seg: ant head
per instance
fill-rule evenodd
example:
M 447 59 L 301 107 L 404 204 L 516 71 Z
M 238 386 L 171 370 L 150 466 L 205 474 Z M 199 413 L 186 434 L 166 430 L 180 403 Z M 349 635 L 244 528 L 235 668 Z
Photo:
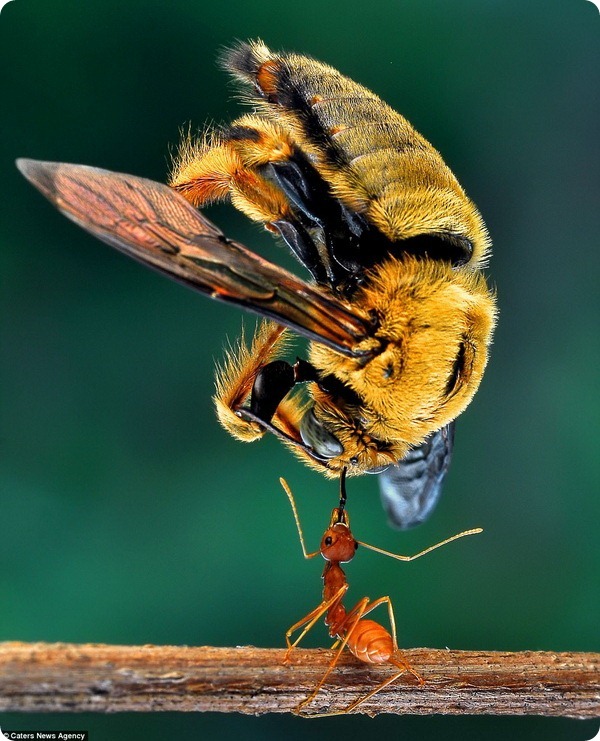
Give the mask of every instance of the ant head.
M 328 561 L 347 562 L 353 558 L 359 544 L 354 539 L 350 529 L 348 515 L 342 508 L 335 508 L 332 513 L 331 521 L 321 540 L 320 551 L 324 559 Z

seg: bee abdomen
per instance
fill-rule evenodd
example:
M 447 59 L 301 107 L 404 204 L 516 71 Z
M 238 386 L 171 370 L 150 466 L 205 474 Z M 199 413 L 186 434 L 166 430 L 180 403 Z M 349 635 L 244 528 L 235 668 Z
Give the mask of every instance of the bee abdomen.
M 392 638 L 389 632 L 379 624 L 374 621 L 367 619 L 359 621 L 352 632 L 348 645 L 351 652 L 359 659 L 366 663 L 378 664 L 388 662 L 394 652 L 394 646 Z
M 484 259 L 489 240 L 481 217 L 436 149 L 401 115 L 366 88 L 346 77 L 333 68 L 308 57 L 290 53 L 273 53 L 260 41 L 241 44 L 229 51 L 224 60 L 225 67 L 240 79 L 254 87 L 254 101 L 261 107 L 263 115 L 281 124 L 309 159 L 328 186 L 331 194 L 350 210 L 361 215 L 389 241 L 396 243 L 424 235 L 436 239 L 433 245 L 419 246 L 417 250 L 457 264 Z
M 332 67 L 306 56 L 284 53 L 274 54 L 261 42 L 242 43 L 230 51 L 224 60 L 225 66 L 243 81 L 252 83 L 260 97 L 269 104 L 282 108 L 297 118 L 305 136 L 325 149 L 325 153 L 339 164 L 346 163 L 368 151 L 392 147 L 397 150 L 427 147 L 427 143 L 404 118 L 368 89 L 346 77 Z

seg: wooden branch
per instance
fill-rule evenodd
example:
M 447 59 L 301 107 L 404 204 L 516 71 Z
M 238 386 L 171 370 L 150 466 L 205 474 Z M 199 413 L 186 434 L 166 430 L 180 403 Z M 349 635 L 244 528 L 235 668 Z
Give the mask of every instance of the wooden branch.
M 0 712 L 218 711 L 254 714 L 291 712 L 313 689 L 332 659 L 332 651 L 295 649 L 290 666 L 283 664 L 285 651 L 279 649 L 148 646 L 83 645 L 8 642 L 0 644 Z M 498 652 L 411 649 L 401 653 L 422 675 L 426 684 L 418 687 L 409 673 L 359 707 L 360 712 L 410 714 L 446 714 L 539 715 L 584 718 L 600 716 L 600 653 Z M 391 673 L 390 666 L 369 667 L 345 653 L 315 701 L 307 709 L 307 713 L 320 713 L 343 708 L 366 694 Z

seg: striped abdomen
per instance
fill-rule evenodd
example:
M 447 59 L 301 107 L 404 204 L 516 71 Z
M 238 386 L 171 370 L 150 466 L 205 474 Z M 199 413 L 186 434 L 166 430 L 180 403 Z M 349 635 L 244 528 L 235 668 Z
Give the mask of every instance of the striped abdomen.
M 362 214 L 392 242 L 425 235 L 434 236 L 446 244 L 440 255 L 453 261 L 462 255 L 462 262 L 483 260 L 488 244 L 488 236 L 480 215 L 437 150 L 401 115 L 366 88 L 346 77 L 330 66 L 305 56 L 287 53 L 273 53 L 261 42 L 243 43 L 229 51 L 224 60 L 224 65 L 240 79 L 254 87 L 253 99 L 262 114 L 286 129 L 328 184 L 332 194 L 347 207 Z
M 392 637 L 388 631 L 379 624 L 372 620 L 368 619 L 359 620 L 352 632 L 347 645 L 352 654 L 362 661 L 366 663 L 376 664 L 388 662 L 393 655 L 395 650 Z

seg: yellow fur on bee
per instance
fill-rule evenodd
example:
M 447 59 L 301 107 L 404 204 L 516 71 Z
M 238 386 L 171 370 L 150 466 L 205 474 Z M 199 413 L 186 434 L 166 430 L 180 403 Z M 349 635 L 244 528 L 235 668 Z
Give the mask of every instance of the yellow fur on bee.
M 268 224 L 279 219 L 295 219 L 295 208 L 281 190 L 262 176 L 261 168 L 271 162 L 294 161 L 297 152 L 316 169 L 334 198 L 363 217 L 399 248 L 370 271 L 347 302 L 348 309 L 359 316 L 374 317 L 377 329 L 355 347 L 355 357 L 347 357 L 318 342 L 310 342 L 309 359 L 321 379 L 331 374 L 357 394 L 331 394 L 314 382 L 307 384 L 310 395 L 308 406 L 299 392 L 286 397 L 275 412 L 273 423 L 292 439 L 285 442 L 307 464 L 334 478 L 343 467 L 352 475 L 402 459 L 410 449 L 457 417 L 467 406 L 481 382 L 496 319 L 495 297 L 480 271 L 489 252 L 489 237 L 481 216 L 437 150 L 400 115 L 368 89 L 347 78 L 331 67 L 299 54 L 274 54 L 259 40 L 232 50 L 225 62 L 232 73 L 254 89 L 248 98 L 257 113 L 236 120 L 230 134 L 210 141 L 207 149 L 214 152 L 199 169 L 210 164 L 213 190 L 220 193 L 226 181 L 232 203 L 251 218 Z M 226 367 L 220 370 L 215 400 L 220 421 L 237 439 L 252 440 L 264 434 L 260 426 L 244 422 L 233 412 L 247 400 L 260 367 L 279 352 L 280 338 L 260 329 L 250 351 L 243 342 L 228 358 Z M 324 466 L 299 445 L 300 423 L 309 406 L 316 419 L 340 444 L 343 452 Z M 448 260 L 391 256 L 402 252 L 401 241 L 427 234 L 449 245 Z M 457 268 L 451 265 L 456 244 L 473 247 L 468 264 Z M 182 163 L 188 168 L 199 165 L 184 153 Z M 208 155 L 206 145 L 198 147 L 200 161 Z
M 239 118 L 231 124 L 232 128 L 238 127 L 250 129 L 254 135 L 247 138 L 237 138 L 229 143 L 235 149 L 245 167 L 252 168 L 265 164 L 289 159 L 294 149 L 294 144 L 289 134 L 284 128 L 272 121 L 263 117 L 248 114 Z
M 287 337 L 284 328 L 274 322 L 265 320 L 257 326 L 250 349 L 246 343 L 243 329 L 237 343 L 226 352 L 223 364 L 217 365 L 215 373 L 215 393 L 213 397 L 218 418 L 222 426 L 236 439 L 247 442 L 251 442 L 263 436 L 265 431 L 259 424 L 241 419 L 235 412 L 249 398 L 256 375 L 263 365 L 275 359 L 285 351 Z
M 267 223 L 287 218 L 290 212 L 290 207 L 282 191 L 276 186 L 249 168 L 243 168 L 236 172 L 230 183 L 230 189 L 231 201 L 234 206 L 252 220 Z
M 188 134 L 180 146 L 178 154 L 173 163 L 172 170 L 169 180 L 169 185 L 182 194 L 189 202 L 198 207 L 226 198 L 230 192 L 231 180 L 242 166 L 234 150 L 220 142 L 216 136 L 210 137 L 206 136 L 196 141 Z
M 322 345 L 311 344 L 310 360 L 323 374 L 332 373 L 356 392 L 365 402 L 360 414 L 364 418 L 363 431 L 374 438 L 395 444 L 395 450 L 404 455 L 412 445 L 419 444 L 432 431 L 449 423 L 465 409 L 478 388 L 485 366 L 496 314 L 494 297 L 481 273 L 463 269 L 458 271 L 445 263 L 407 258 L 401 261 L 392 258 L 374 270 L 371 279 L 352 302 L 358 309 L 376 314 L 380 324 L 375 336 L 386 348 L 365 364 L 356 359 L 343 357 Z M 446 393 L 446 388 L 462 344 L 464 348 L 465 366 L 457 384 Z M 344 445 L 344 427 L 352 428 L 342 422 L 338 427 L 331 424 L 328 428 Z M 322 414 L 317 400 L 315 414 L 319 420 Z
M 263 151 L 260 142 L 229 140 L 213 135 L 206 134 L 196 141 L 188 134 L 183 140 L 173 164 L 169 184 L 197 208 L 229 196 L 234 206 L 252 220 L 267 223 L 286 218 L 289 214 L 289 205 L 283 193 L 278 187 L 261 176 L 253 167 L 261 161 L 289 157 L 288 142 L 278 139 L 277 128 L 258 117 L 248 116 L 238 120 L 234 125 L 261 125 L 260 131 L 264 136 Z
M 489 238 L 482 219 L 437 150 L 401 115 L 368 89 L 343 75 L 332 67 L 302 55 L 272 53 L 261 40 L 248 45 L 259 77 L 230 68 L 232 72 L 246 83 L 261 84 L 260 65 L 269 65 L 267 100 L 254 96 L 251 100 L 263 117 L 268 117 L 294 141 L 311 160 L 314 166 L 328 184 L 333 195 L 350 208 L 364 215 L 392 241 L 429 233 L 447 233 L 467 239 L 474 245 L 470 266 L 483 266 L 489 247 Z M 297 110 L 279 102 L 270 102 L 269 95 L 277 95 L 277 74 L 285 76 L 285 84 L 311 108 L 311 125 L 307 125 L 306 110 Z M 315 120 L 322 129 L 323 137 L 314 137 Z

